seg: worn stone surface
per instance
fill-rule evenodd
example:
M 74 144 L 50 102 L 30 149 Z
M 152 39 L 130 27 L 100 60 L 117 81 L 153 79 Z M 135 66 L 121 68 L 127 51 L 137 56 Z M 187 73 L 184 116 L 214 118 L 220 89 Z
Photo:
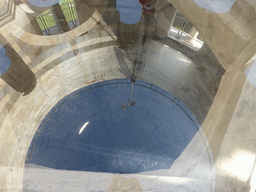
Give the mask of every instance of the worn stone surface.
M 0 191 L 23 191 L 22 180 L 27 151 L 31 141 L 38 127 L 51 108 L 61 99 L 68 94 L 80 88 L 93 83 L 111 79 L 126 78 L 132 78 L 135 60 L 140 53 L 143 62 L 139 69 L 138 78 L 152 83 L 175 95 L 193 112 L 201 125 L 200 131 L 171 169 L 177 178 L 173 178 L 174 174 L 165 173 L 168 177 L 161 178 L 141 176 L 132 177 L 90 174 L 91 175 L 80 175 L 92 184 L 88 190 L 114 190 L 118 181 L 129 183 L 139 190 L 148 190 L 162 191 L 152 185 L 153 181 L 159 181 L 159 185 L 166 186 L 165 191 L 169 190 L 165 182 L 174 183 L 172 187 L 178 190 L 214 191 L 214 187 L 216 182 L 216 191 L 244 191 L 255 190 L 255 123 L 255 85 L 250 78 L 256 73 L 251 69 L 250 76 L 246 76 L 245 70 L 252 65 L 247 63 L 256 52 L 256 42 L 255 3 L 251 0 L 237 0 L 213 11 L 216 1 L 207 1 L 209 8 L 201 6 L 197 0 L 178 0 L 158 1 L 154 15 L 148 16 L 146 20 L 147 26 L 147 35 L 143 37 L 144 43 L 143 49 L 130 46 L 120 49 L 118 42 L 127 40 L 125 35 L 119 33 L 129 28 L 120 26 L 118 13 L 115 6 L 115 1 L 109 0 L 86 1 L 82 0 L 76 0 L 75 3 L 81 25 L 71 31 L 55 36 L 43 36 L 36 25 L 32 22 L 36 15 L 46 10 L 21 1 L 16 7 L 12 6 L 5 21 L 0 19 L 0 33 L 1 45 L 6 45 L 16 53 L 35 75 L 36 84 L 27 95 L 17 91 L 11 82 L 0 80 L 0 155 Z M 215 55 L 208 54 L 209 49 L 201 50 L 203 55 L 199 56 L 177 44 L 165 39 L 175 8 L 183 13 L 193 24 Z M 179 56 L 175 60 L 168 53 L 166 45 L 176 48 L 192 60 Z M 53 175 L 60 176 L 69 174 L 54 171 Z M 27 77 L 19 77 L 19 71 L 15 71 L 14 77 L 23 79 Z M 176 183 L 188 183 L 187 188 L 183 186 L 179 187 Z M 218 65 L 218 60 L 226 71 L 220 82 L 224 70 Z M 0 3 L 0 10 L 6 7 L 6 3 Z M 136 35 L 140 35 L 140 30 L 130 31 Z M 100 176 L 103 184 L 96 186 Z M 137 41 L 142 39 L 131 36 L 130 39 Z M 27 82 L 21 81 L 21 85 L 25 86 Z M 193 180 L 184 180 L 183 176 L 187 177 Z M 195 183 L 202 187 L 196 189 Z M 48 175 L 53 173 L 45 170 Z M 41 169 L 36 167 L 35 172 Z M 151 40 L 153 35 L 155 39 Z M 189 161 L 192 155 L 193 159 Z

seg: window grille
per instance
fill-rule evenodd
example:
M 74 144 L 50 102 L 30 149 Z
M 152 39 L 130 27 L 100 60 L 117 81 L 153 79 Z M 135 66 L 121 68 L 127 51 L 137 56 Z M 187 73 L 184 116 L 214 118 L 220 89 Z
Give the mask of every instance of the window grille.
M 53 15 L 54 13 L 50 10 L 52 9 L 47 9 L 47 10 L 37 16 L 36 19 L 44 35 L 53 35 L 62 33 L 62 29 L 61 28 L 55 20 Z
M 181 12 L 177 11 L 176 16 L 175 18 L 172 26 L 177 29 L 186 33 L 189 33 L 193 26 L 191 22 L 185 18 L 185 16 L 180 13 Z
M 63 12 L 64 15 L 68 24 L 70 29 L 73 29 L 79 25 L 79 23 L 77 14 L 74 2 L 73 0 L 61 0 L 59 3 Z

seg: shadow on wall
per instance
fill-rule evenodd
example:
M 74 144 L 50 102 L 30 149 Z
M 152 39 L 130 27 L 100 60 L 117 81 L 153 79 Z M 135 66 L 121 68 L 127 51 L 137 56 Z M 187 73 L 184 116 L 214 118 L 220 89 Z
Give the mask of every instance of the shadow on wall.
M 132 72 L 130 70 L 124 55 L 121 51 L 120 49 L 115 47 L 114 49 L 116 57 L 118 61 L 119 67 L 120 65 L 119 71 L 123 74 L 124 74 L 127 79 L 130 79 L 132 76 Z
M 116 6 L 117 10 L 119 14 L 118 33 L 120 48 L 125 48 L 138 45 L 140 34 L 142 24 L 141 19 L 142 8 L 141 7 L 139 1 L 129 1 L 129 2 L 122 0 L 118 0 Z
M 119 0 L 117 5 L 117 9 L 119 12 L 118 36 L 119 38 L 120 48 L 127 48 L 132 46 L 136 46 L 140 45 L 140 43 L 144 44 L 145 42 L 145 38 L 148 37 L 152 37 L 153 32 L 157 31 L 155 27 L 156 25 L 154 17 L 155 10 L 154 5 L 155 7 L 155 0 L 150 3 L 148 2 L 150 6 L 148 8 L 147 3 L 147 1 L 135 1 L 127 6 L 125 1 L 121 0 Z
M 1 45 L 0 52 L 0 60 L 5 62 L 0 62 L 1 72 L 1 77 L 8 85 L 12 87 L 15 91 L 24 93 L 23 96 L 24 96 L 32 92 L 36 85 L 36 79 L 34 74 L 30 69 L 16 53 L 6 46 L 4 49 Z

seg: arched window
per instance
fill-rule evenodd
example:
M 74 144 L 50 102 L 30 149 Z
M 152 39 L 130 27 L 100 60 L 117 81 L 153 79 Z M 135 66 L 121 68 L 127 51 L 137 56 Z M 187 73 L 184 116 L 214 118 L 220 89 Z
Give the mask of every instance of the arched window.
M 65 21 L 66 25 L 68 24 L 68 26 L 64 31 L 62 25 L 63 19 L 58 19 L 53 9 L 52 8 L 48 9 L 42 13 L 37 16 L 36 19 L 44 35 L 54 35 L 62 33 L 65 31 L 73 29 L 79 25 L 79 23 L 75 7 L 74 2 L 73 0 L 61 0 L 58 5 L 58 4 L 53 6 L 61 6 L 60 7 L 62 12 L 60 13 L 58 10 L 58 15 L 61 14 Z
M 195 51 L 198 51 L 203 45 L 204 44 L 203 39 L 199 34 L 197 30 L 193 27 L 192 23 L 182 14 L 177 10 L 175 14 L 175 16 L 170 28 L 167 36 L 192 49 Z

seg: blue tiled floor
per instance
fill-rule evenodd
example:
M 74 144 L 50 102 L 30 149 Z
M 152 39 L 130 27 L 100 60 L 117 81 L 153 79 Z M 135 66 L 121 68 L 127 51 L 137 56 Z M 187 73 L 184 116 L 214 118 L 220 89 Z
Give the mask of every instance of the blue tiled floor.
M 41 129 L 40 134 L 36 135 L 31 144 L 27 163 L 58 169 L 69 170 L 76 170 L 100 172 L 115 172 L 132 173 L 150 171 L 158 169 L 169 169 L 173 162 L 183 151 L 198 130 L 193 121 L 176 102 L 168 98 L 175 98 L 168 93 L 158 88 L 150 86 L 145 87 L 143 82 L 139 82 L 134 85 L 132 99 L 138 103 L 123 110 L 121 105 L 128 102 L 131 86 L 126 80 L 116 80 L 103 83 L 99 83 L 89 86 L 69 95 L 56 105 L 57 110 L 53 109 L 51 116 L 47 116 L 43 124 L 38 128 Z M 80 135 L 79 133 L 80 129 L 87 121 L 89 123 Z

